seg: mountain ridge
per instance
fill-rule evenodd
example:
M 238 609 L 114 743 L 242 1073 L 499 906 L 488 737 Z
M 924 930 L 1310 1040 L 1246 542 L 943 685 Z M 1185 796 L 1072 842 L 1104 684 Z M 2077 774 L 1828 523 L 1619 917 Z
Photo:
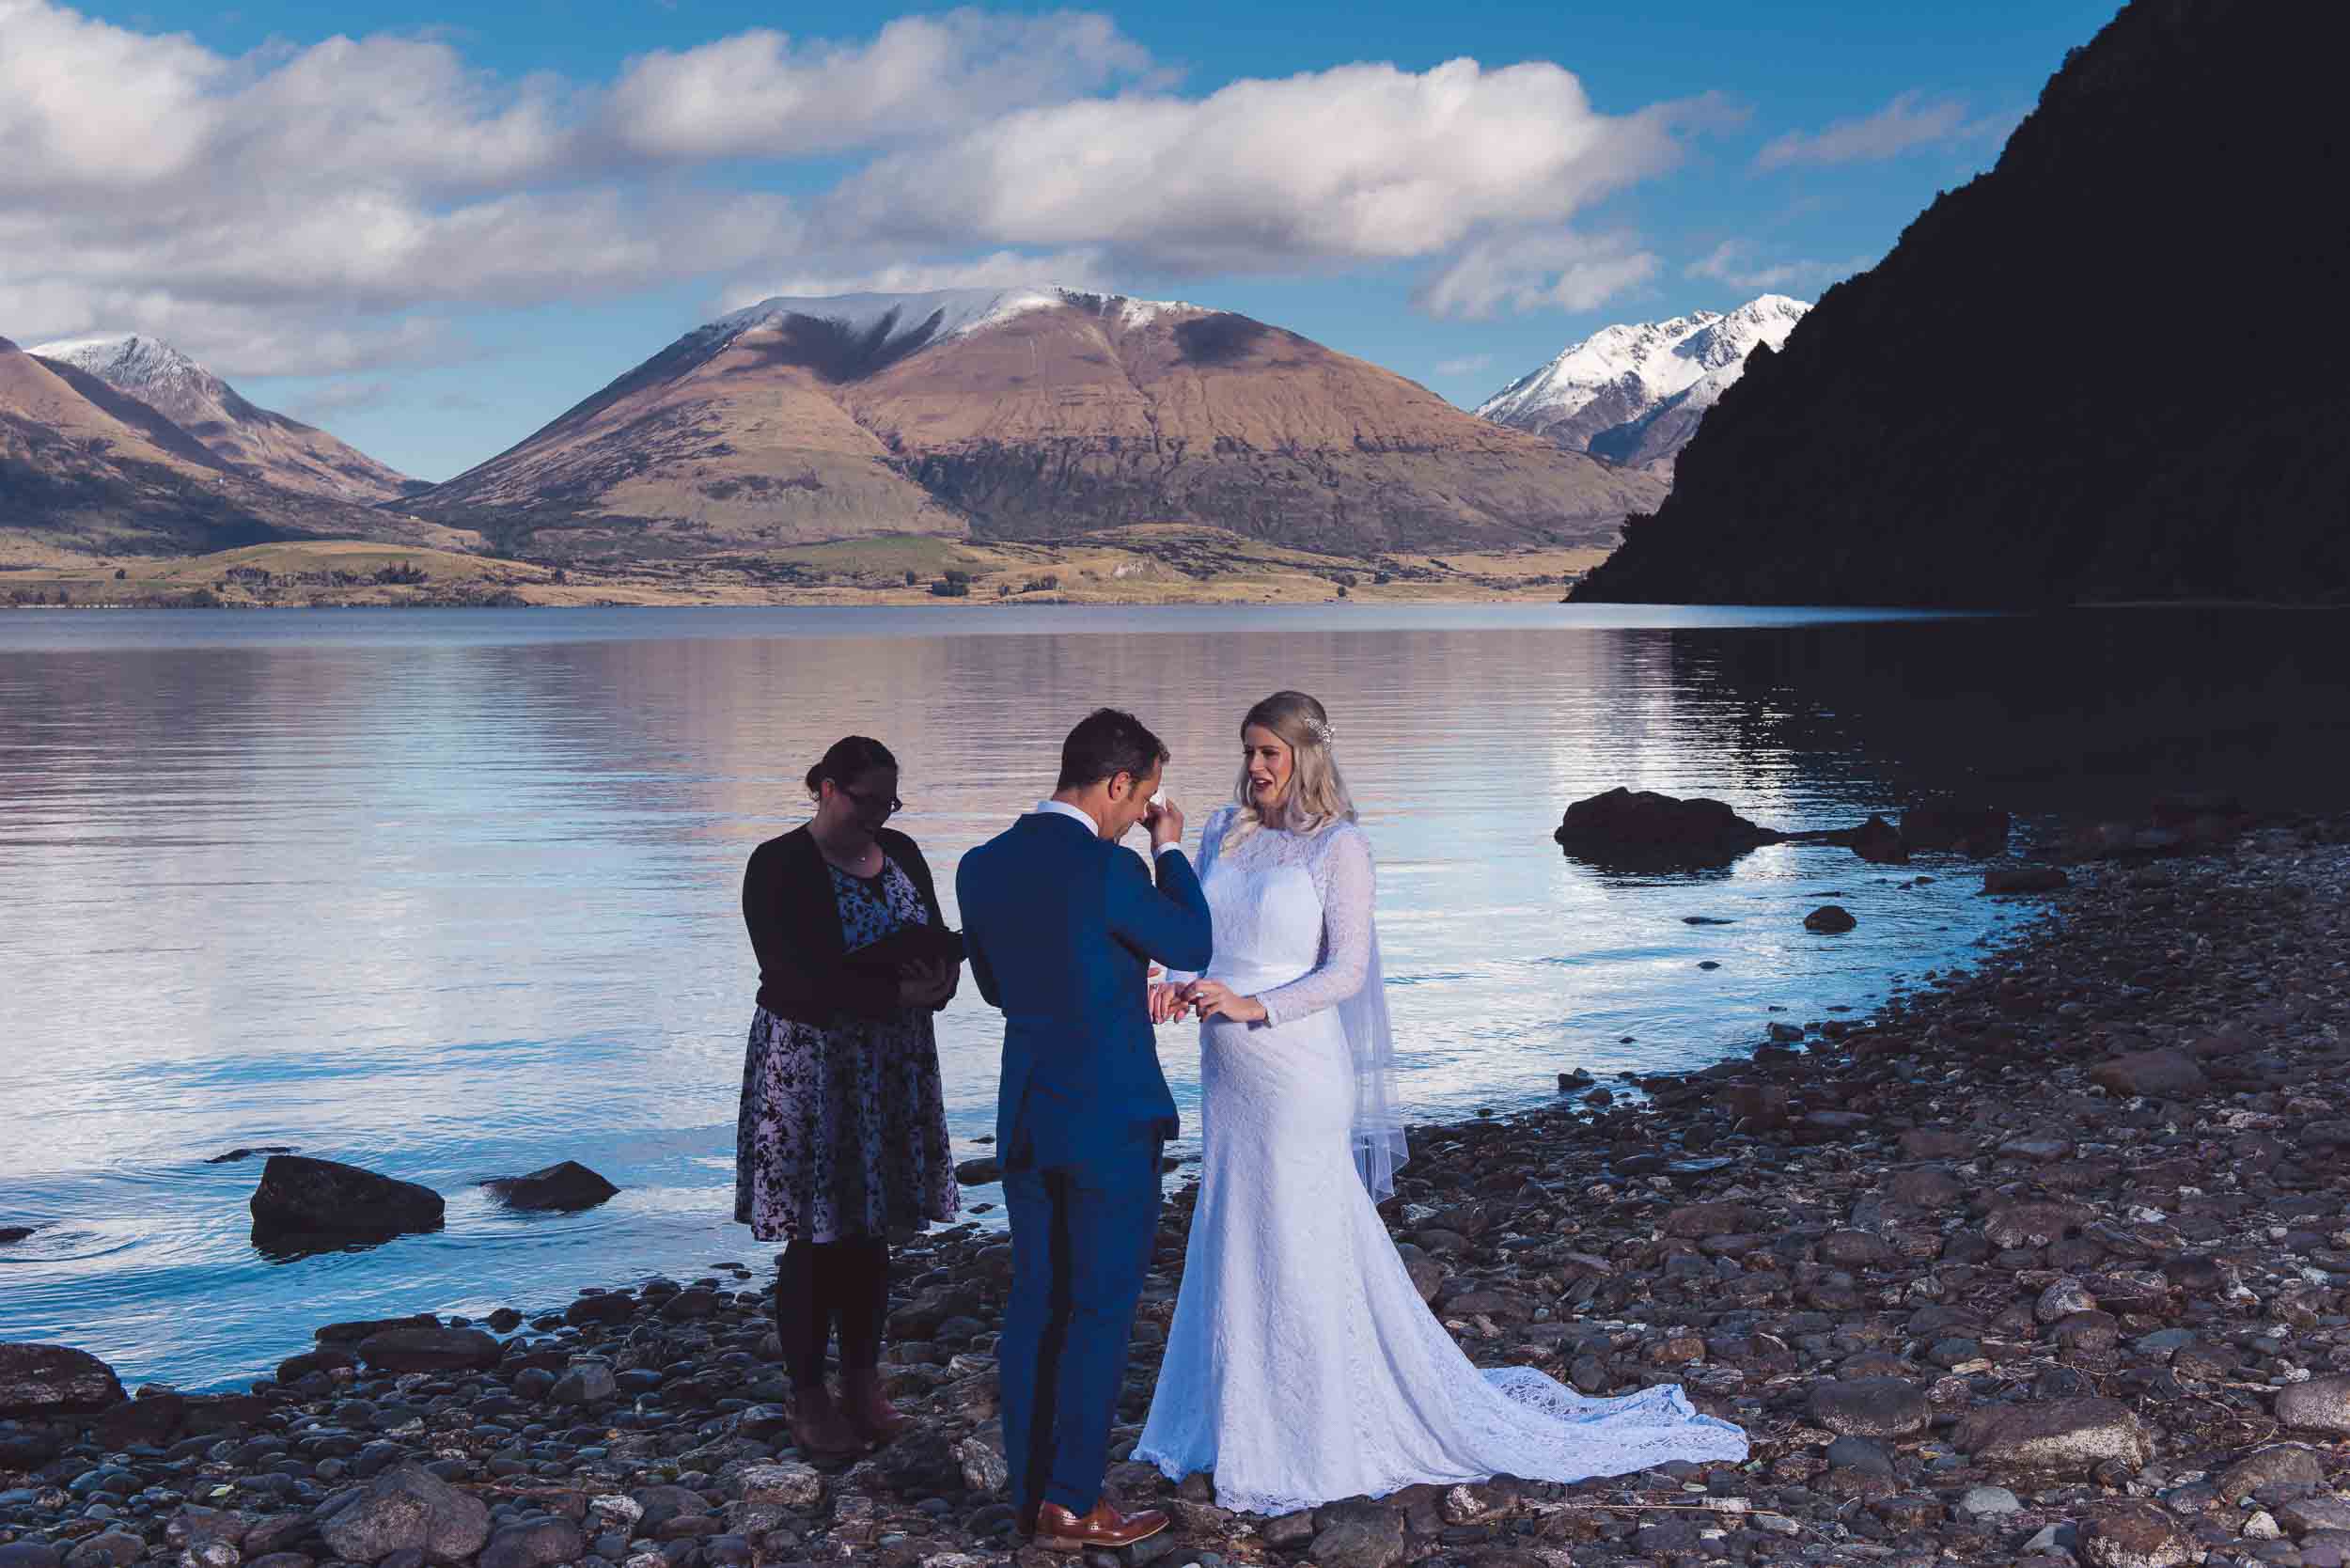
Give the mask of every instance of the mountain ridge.
M 1647 467 L 1666 477 L 1704 414 L 1743 373 L 1746 360 L 1757 345 L 1779 348 L 1810 306 L 1789 296 L 1766 293 L 1728 312 L 1700 310 L 1661 321 L 1612 324 L 1581 339 L 1477 405 L 1477 415 L 1629 467 Z
M 1661 486 L 1462 412 L 1418 384 L 1266 322 L 1190 304 L 1041 285 L 1023 288 L 764 300 L 694 328 L 505 451 L 415 499 L 426 515 L 476 518 L 525 549 L 573 554 L 645 549 L 659 553 L 771 547 L 885 532 L 1043 540 L 1143 521 L 1210 523 L 1270 541 L 1362 552 L 1421 543 L 1611 541 L 1624 513 L 1653 503 Z
M 342 537 L 463 549 L 478 543 L 478 537 L 407 515 L 280 488 L 240 470 L 151 406 L 71 364 L 37 357 L 0 337 L 0 545 L 8 555 L 194 555 L 279 540 Z
M 24 352 L 56 364 L 67 365 L 156 410 L 230 468 L 280 487 L 365 505 L 399 500 L 421 485 L 325 431 L 251 402 L 213 372 L 164 341 L 133 332 L 87 336 L 34 345 Z

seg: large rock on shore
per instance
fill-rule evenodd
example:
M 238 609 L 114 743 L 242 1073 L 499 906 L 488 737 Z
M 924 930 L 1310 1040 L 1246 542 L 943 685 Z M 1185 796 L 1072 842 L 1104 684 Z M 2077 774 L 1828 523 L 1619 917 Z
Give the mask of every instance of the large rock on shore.
M 1784 841 L 1785 835 L 1744 819 L 1724 802 L 1702 798 L 1683 799 L 1652 792 L 1635 792 L 1621 787 L 1570 805 L 1553 837 L 1568 854 L 1601 864 L 1703 867 L 1727 864 L 1754 847 Z
M 2005 810 L 1945 797 L 1923 801 L 1904 811 L 1899 822 L 1900 838 L 1913 850 L 1937 851 L 1957 850 L 1974 858 L 1983 858 L 2005 851 L 2012 828 L 2012 816 Z
M 2090 1080 L 2112 1092 L 2125 1096 L 2174 1099 L 2200 1093 L 2210 1087 L 2210 1080 L 2192 1058 L 2176 1049 L 2157 1049 L 2132 1053 L 2096 1064 L 2089 1072 Z
M 95 1412 L 123 1401 L 125 1393 L 112 1368 L 86 1352 L 60 1345 L 0 1341 L 0 1418 L 20 1417 L 37 1418 Z
M 436 1325 L 389 1327 L 358 1341 L 358 1357 L 370 1368 L 396 1372 L 483 1370 L 497 1366 L 504 1353 L 498 1341 L 487 1332 L 468 1327 L 453 1327 Z
M 400 1464 L 321 1505 L 315 1516 L 320 1533 L 337 1560 L 371 1564 L 402 1550 L 420 1551 L 429 1562 L 456 1563 L 480 1552 L 490 1534 L 490 1511 L 479 1498 L 452 1486 L 415 1464 Z
M 617 1195 L 620 1189 L 597 1172 L 574 1161 L 566 1160 L 517 1177 L 495 1178 L 482 1183 L 483 1187 L 508 1208 L 535 1211 L 575 1211 L 596 1206 Z
M 1982 1465 L 2064 1476 L 2085 1475 L 2106 1461 L 2118 1461 L 2134 1468 L 2147 1463 L 2152 1451 L 2147 1436 L 2128 1406 L 2113 1399 L 2091 1396 L 1987 1408 L 1971 1413 L 1961 1420 L 1953 1435 L 1953 1445 Z
M 275 1154 L 269 1157 L 258 1185 L 249 1201 L 256 1240 L 311 1236 L 371 1236 L 438 1229 L 444 1222 L 445 1201 L 433 1189 L 340 1163 L 294 1154 Z
M 2275 1418 L 2283 1427 L 2350 1435 L 2350 1373 L 2314 1377 L 2303 1383 L 2289 1386 L 2278 1394 L 2275 1405 Z
M 1924 1431 L 1931 1422 L 1932 1410 L 1924 1391 L 1906 1380 L 1893 1376 L 1822 1382 L 1813 1387 L 1810 1402 L 1811 1416 L 1825 1428 L 1841 1435 L 1875 1438 L 1904 1437 Z

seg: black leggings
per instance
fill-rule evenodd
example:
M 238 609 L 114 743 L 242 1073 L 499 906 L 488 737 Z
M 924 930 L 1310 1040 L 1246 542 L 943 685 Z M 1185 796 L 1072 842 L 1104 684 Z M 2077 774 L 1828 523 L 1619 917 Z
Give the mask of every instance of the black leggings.
M 837 1318 L 842 1370 L 870 1370 L 877 1367 L 887 1301 L 888 1252 L 886 1241 L 877 1238 L 858 1238 L 826 1243 L 792 1241 L 782 1258 L 775 1289 L 775 1311 L 782 1350 L 794 1387 L 807 1388 L 822 1383 L 827 1346 Z

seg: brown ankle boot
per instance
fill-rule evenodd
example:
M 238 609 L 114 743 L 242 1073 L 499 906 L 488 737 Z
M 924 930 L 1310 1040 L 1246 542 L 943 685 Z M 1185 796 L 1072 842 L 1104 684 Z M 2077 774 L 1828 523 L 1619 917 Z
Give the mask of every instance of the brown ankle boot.
M 868 1441 L 882 1443 L 890 1442 L 916 1425 L 911 1418 L 894 1408 L 883 1393 L 878 1368 L 843 1368 L 841 1407 L 851 1428 Z
M 865 1445 L 822 1382 L 794 1389 L 793 1406 L 789 1424 L 793 1442 L 807 1459 L 851 1457 L 862 1453 Z

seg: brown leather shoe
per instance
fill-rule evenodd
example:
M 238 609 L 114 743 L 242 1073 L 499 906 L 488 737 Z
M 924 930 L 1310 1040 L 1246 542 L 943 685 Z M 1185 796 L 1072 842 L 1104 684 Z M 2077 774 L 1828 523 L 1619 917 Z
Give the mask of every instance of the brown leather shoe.
M 1166 1513 L 1149 1509 L 1125 1516 L 1104 1500 L 1081 1518 L 1061 1505 L 1048 1502 L 1040 1507 L 1032 1544 L 1051 1551 L 1078 1552 L 1093 1546 L 1112 1551 L 1153 1536 L 1168 1527 Z

